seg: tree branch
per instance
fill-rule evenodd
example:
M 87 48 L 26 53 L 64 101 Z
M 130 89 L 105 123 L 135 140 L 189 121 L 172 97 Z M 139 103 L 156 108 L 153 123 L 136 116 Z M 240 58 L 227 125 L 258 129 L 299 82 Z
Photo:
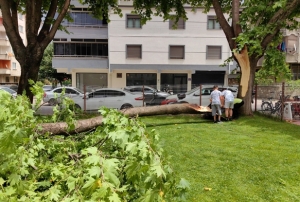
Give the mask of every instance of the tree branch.
M 22 52 L 23 50 L 24 52 L 25 47 L 19 33 L 18 22 L 17 10 L 18 4 L 14 1 L 0 0 L 1 12 L 2 12 L 3 20 L 3 24 L 5 28 L 6 32 L 6 33 L 13 48 L 16 58 L 18 58 Z
M 61 10 L 61 11 L 56 19 L 53 24 L 49 33 L 44 40 L 42 45 L 45 49 L 50 42 L 51 42 L 55 35 L 59 27 L 67 12 L 69 8 L 71 0 L 65 0 L 65 2 Z
M 272 24 L 282 20 L 282 19 L 286 19 L 286 17 L 292 13 L 295 9 L 296 7 L 300 5 L 300 1 L 298 0 L 289 0 L 286 6 L 285 7 L 278 10 L 269 21 L 268 24 Z
M 59 0 L 52 0 L 47 14 L 45 20 L 38 36 L 38 41 L 40 42 L 44 40 L 44 39 L 48 34 L 52 24 L 52 21 L 55 15 L 57 9 L 58 1 Z
M 219 22 L 221 27 L 222 27 L 223 31 L 225 34 L 231 50 L 233 50 L 236 46 L 236 44 L 234 40 L 233 39 L 235 36 L 232 28 L 228 23 L 225 17 L 220 4 L 218 0 L 214 0 L 212 1 L 215 12 L 217 16 L 218 22 Z
M 287 17 L 293 13 L 295 8 L 299 6 L 300 6 L 300 1 L 298 0 L 292 0 L 292 2 L 284 8 L 282 8 L 276 13 L 274 15 L 270 20 L 268 23 L 268 25 L 270 25 L 274 23 L 276 23 L 276 26 L 273 31 L 272 34 L 267 34 L 264 38 L 261 43 L 262 48 L 265 49 L 268 45 L 279 32 L 282 27 L 282 22 L 286 23 L 286 21 Z

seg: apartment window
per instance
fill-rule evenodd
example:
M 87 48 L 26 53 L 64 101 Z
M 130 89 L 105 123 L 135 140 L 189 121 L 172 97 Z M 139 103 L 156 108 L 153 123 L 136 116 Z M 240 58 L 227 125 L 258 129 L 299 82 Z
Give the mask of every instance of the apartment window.
M 222 59 L 222 47 L 220 46 L 207 46 L 206 57 L 206 59 Z
M 141 17 L 138 15 L 127 15 L 126 27 L 129 28 L 141 28 Z
M 297 80 L 300 79 L 300 65 L 298 64 L 291 64 L 290 67 L 292 74 L 293 78 L 292 76 L 293 80 Z
M 207 23 L 207 29 L 215 29 L 220 30 L 221 28 L 221 27 L 218 21 L 217 20 L 216 16 L 208 16 Z
M 184 59 L 185 53 L 185 47 L 181 45 L 170 45 L 169 50 L 169 58 L 172 59 Z
M 73 20 L 74 21 L 63 20 L 61 24 L 64 26 L 81 26 L 94 27 L 98 27 L 107 26 L 107 21 L 104 16 L 102 20 L 101 20 L 94 17 L 91 12 L 85 11 L 83 10 L 85 9 L 79 9 L 78 11 L 74 8 L 70 14 L 70 15 Z
M 10 81 L 10 77 L 5 77 L 6 83 L 9 83 Z
M 23 33 L 23 26 L 19 25 L 19 32 L 22 33 Z
M 97 39 L 95 39 L 91 42 L 80 42 L 82 41 L 75 42 L 75 40 L 70 42 L 65 43 L 63 42 L 54 42 L 54 55 L 76 56 L 95 57 L 99 57 L 97 56 L 103 57 L 107 57 L 108 55 L 108 46 L 107 41 L 102 43 L 103 42 L 97 42 Z
M 169 29 L 175 29 L 173 28 L 180 29 L 185 29 L 185 20 L 183 18 L 179 18 L 178 22 L 177 23 L 176 25 L 175 21 L 176 23 L 176 19 L 170 19 L 169 22 Z
M 127 45 L 126 52 L 127 50 L 127 58 L 142 58 L 142 46 L 140 45 Z
M 15 62 L 12 62 L 12 69 L 15 70 L 17 69 L 16 64 Z
M 14 83 L 18 83 L 18 77 L 15 76 L 14 79 Z
M 19 13 L 18 16 L 19 19 L 22 20 L 23 20 L 23 15 Z

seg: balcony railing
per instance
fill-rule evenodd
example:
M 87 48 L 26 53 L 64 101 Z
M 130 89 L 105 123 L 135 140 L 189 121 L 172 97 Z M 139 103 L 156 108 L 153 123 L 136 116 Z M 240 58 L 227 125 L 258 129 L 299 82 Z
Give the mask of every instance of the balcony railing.
M 0 74 L 7 74 L 7 75 L 11 74 L 11 69 L 7 69 L 4 67 L 0 67 Z
M 0 38 L 0 46 L 5 46 L 10 47 L 11 45 L 8 39 L 4 38 Z M 1 26 L 0 25 L 0 27 L 1 27 Z M 0 28 L 0 30 L 1 30 L 1 29 Z

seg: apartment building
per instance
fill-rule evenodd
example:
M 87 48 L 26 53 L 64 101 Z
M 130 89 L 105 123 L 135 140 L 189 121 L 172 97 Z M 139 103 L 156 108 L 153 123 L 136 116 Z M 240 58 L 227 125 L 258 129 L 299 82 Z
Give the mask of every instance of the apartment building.
M 6 32 L 3 23 L 2 13 L 0 10 L 0 83 L 1 85 L 6 84 L 18 84 L 21 73 L 21 69 L 20 65 L 16 59 L 15 59 L 13 51 L 10 43 L 6 34 Z M 22 14 L 18 14 L 19 27 L 19 31 L 21 36 L 24 40 L 26 40 L 25 33 L 25 18 Z
M 164 22 L 162 17 L 155 17 L 142 26 L 140 16 L 132 14 L 132 1 L 119 0 L 119 4 L 123 13 L 123 17 L 110 13 L 110 23 L 92 18 L 86 7 L 73 0 L 75 7 L 70 11 L 75 22 L 63 22 L 71 34 L 58 31 L 54 40 L 54 49 L 53 66 L 59 72 L 72 74 L 72 85 L 81 88 L 89 88 L 108 87 L 121 88 L 131 85 L 148 85 L 160 89 L 167 85 L 173 89 L 174 93 L 183 92 L 201 84 L 212 84 L 227 85 L 229 72 L 232 65 L 221 66 L 231 53 L 225 36 L 217 21 L 214 11 L 204 14 L 202 8 L 192 13 L 192 9 L 187 7 L 187 21 L 180 19 L 176 29 L 172 28 L 175 23 L 171 20 Z

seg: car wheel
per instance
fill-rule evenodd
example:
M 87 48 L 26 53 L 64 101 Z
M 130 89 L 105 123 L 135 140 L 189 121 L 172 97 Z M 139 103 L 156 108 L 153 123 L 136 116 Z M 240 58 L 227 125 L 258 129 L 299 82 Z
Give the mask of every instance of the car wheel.
M 49 105 L 54 106 L 58 104 L 57 100 L 53 98 L 48 101 Z
M 133 106 L 129 104 L 126 104 L 122 105 L 120 109 L 122 110 L 125 109 L 133 108 Z

